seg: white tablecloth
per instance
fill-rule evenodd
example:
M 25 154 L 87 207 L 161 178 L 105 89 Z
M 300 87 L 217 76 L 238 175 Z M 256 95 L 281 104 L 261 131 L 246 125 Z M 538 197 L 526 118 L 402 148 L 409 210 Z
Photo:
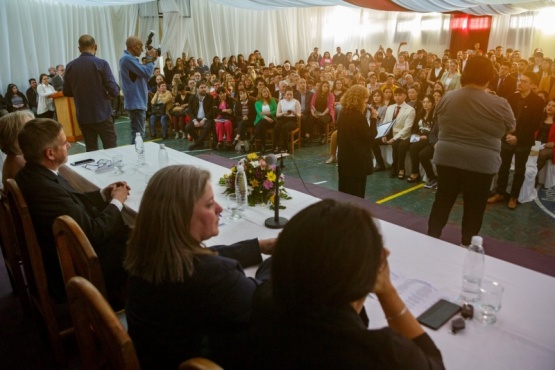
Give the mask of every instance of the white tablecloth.
M 426 329 L 441 351 L 447 369 L 499 370 L 518 369 L 551 370 L 555 368 L 555 278 L 544 275 L 491 257 L 486 256 L 485 277 L 499 281 L 505 288 L 502 307 L 498 314 L 498 321 L 493 325 L 485 326 L 475 321 L 466 321 L 467 328 L 456 335 L 448 334 L 448 324 L 436 331 Z M 380 220 L 386 246 L 391 250 L 390 261 L 391 270 L 407 277 L 423 280 L 430 283 L 448 298 L 454 300 L 460 289 L 463 262 L 465 249 Z M 115 153 L 124 155 L 125 173 L 117 176 L 110 172 L 98 174 L 81 167 L 72 167 L 73 170 L 99 187 L 103 187 L 115 181 L 127 180 L 132 188 L 131 195 L 124 205 L 137 212 L 146 185 L 144 173 L 155 172 L 158 168 L 158 144 L 146 143 L 146 155 L 150 165 L 136 168 L 136 155 L 132 147 L 123 147 L 71 156 L 70 162 L 87 158 L 108 159 Z M 264 220 L 274 214 L 268 207 L 256 206 L 245 211 L 243 220 L 231 221 L 223 217 L 219 235 L 208 241 L 208 245 L 232 243 L 243 239 L 275 237 L 280 231 L 264 228 Z M 168 148 L 170 164 L 189 164 L 203 167 L 211 171 L 216 200 L 225 207 L 224 189 L 217 184 L 220 177 L 230 170 Z M 279 212 L 282 217 L 290 218 L 297 212 L 318 199 L 296 191 L 288 190 L 293 199 L 284 202 L 286 209 Z M 366 305 L 373 329 L 387 325 L 378 303 L 375 299 L 367 298 Z M 247 274 L 254 274 L 255 268 L 247 269 Z

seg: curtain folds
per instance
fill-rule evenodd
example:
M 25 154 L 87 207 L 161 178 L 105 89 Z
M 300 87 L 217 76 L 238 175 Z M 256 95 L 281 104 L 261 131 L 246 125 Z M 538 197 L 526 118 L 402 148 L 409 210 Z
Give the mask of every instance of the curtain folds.
M 8 83 L 16 83 L 23 92 L 28 88 L 28 79 L 47 72 L 48 67 L 67 63 L 79 55 L 77 41 L 80 35 L 87 33 L 95 37 L 98 44 L 98 56 L 109 62 L 118 81 L 118 61 L 124 49 L 127 36 L 136 35 L 145 41 L 151 29 L 157 32 L 152 43 L 157 48 L 160 44 L 165 57 L 168 52 L 173 60 L 184 52 L 189 56 L 202 57 L 209 66 L 214 55 L 221 57 L 242 53 L 246 57 L 256 49 L 260 50 L 266 62 L 282 63 L 287 59 L 294 61 L 306 58 L 316 45 L 322 54 L 327 51 L 334 55 L 337 45 L 345 52 L 363 48 L 374 53 L 380 45 L 396 50 L 401 40 L 409 43 L 403 50 L 413 51 L 421 48 L 441 54 L 450 42 L 449 22 L 451 15 L 437 13 L 387 12 L 352 6 L 314 6 L 345 3 L 341 0 L 190 0 L 190 9 L 180 0 L 166 0 L 146 2 L 130 0 L 142 4 L 109 6 L 59 5 L 46 0 L 1 0 L 0 8 L 0 41 L 6 51 L 0 55 L 0 92 L 4 94 Z M 540 45 L 549 56 L 555 53 L 551 23 L 554 15 L 543 10 L 516 15 L 493 16 L 489 48 L 499 45 L 519 49 L 526 55 Z M 406 6 L 428 2 L 444 8 L 473 3 L 497 9 L 504 4 L 483 5 L 484 0 L 394 0 L 381 0 Z M 517 2 L 513 6 L 547 6 L 555 0 Z M 247 3 L 267 8 L 265 10 L 251 10 L 239 7 Z M 274 4 L 279 8 L 268 9 L 267 4 Z M 349 0 L 358 3 L 371 0 Z M 165 10 L 161 19 L 160 10 Z M 304 6 L 293 7 L 296 3 Z

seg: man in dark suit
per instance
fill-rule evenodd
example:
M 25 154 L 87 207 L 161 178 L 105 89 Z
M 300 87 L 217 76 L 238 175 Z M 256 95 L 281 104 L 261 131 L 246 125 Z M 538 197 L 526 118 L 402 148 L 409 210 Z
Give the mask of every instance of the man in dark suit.
M 190 97 L 189 102 L 189 115 L 191 119 L 185 128 L 186 132 L 194 139 L 194 143 L 189 146 L 188 150 L 190 151 L 204 147 L 204 139 L 214 130 L 213 115 L 214 98 L 209 94 L 207 94 L 207 89 L 206 82 L 202 81 L 197 85 L 197 94 Z M 200 136 L 196 133 L 196 128 L 202 128 Z
M 70 215 L 83 230 L 98 255 L 110 301 L 114 303 L 119 297 L 121 288 L 125 285 L 126 277 L 122 264 L 129 230 L 122 220 L 121 211 L 130 191 L 125 182 L 114 183 L 102 190 L 84 193 L 80 192 L 73 188 L 67 180 L 60 176 L 59 169 L 67 161 L 69 145 L 61 124 L 51 119 L 35 119 L 26 123 L 18 137 L 19 144 L 26 161 L 24 168 L 17 174 L 16 179 L 29 208 L 35 230 L 42 251 L 50 292 L 58 299 L 63 300 L 65 291 L 58 259 L 52 228 L 55 219 L 62 215 Z
M 311 116 L 311 104 L 312 98 L 314 93 L 307 89 L 307 84 L 305 79 L 302 78 L 297 81 L 297 90 L 294 94 L 294 99 L 300 102 L 301 108 L 301 134 L 306 134 L 307 123 Z
M 515 78 L 510 75 L 510 68 L 511 66 L 509 62 L 503 62 L 500 66 L 499 71 L 499 75 L 491 81 L 490 86 L 490 90 L 495 91 L 497 95 L 501 97 L 506 98 L 513 94 L 517 91 L 517 82 Z
M 517 87 L 519 91 L 511 95 L 507 99 L 516 119 L 516 129 L 512 134 L 508 134 L 502 139 L 501 156 L 502 162 L 499 170 L 498 177 L 496 194 L 492 195 L 487 202 L 491 204 L 502 202 L 509 196 L 508 208 L 512 210 L 516 209 L 519 195 L 525 177 L 526 165 L 531 148 L 534 144 L 535 137 L 535 133 L 539 128 L 545 102 L 538 96 L 532 92 L 532 85 L 537 84 L 537 75 L 532 72 L 524 72 L 521 77 Z M 513 155 L 515 158 L 515 167 L 513 181 L 510 193 L 507 194 L 508 179 Z
M 62 91 L 63 87 L 63 82 L 65 71 L 65 66 L 60 64 L 56 66 L 56 74 L 51 80 L 51 84 L 57 92 L 58 91 Z

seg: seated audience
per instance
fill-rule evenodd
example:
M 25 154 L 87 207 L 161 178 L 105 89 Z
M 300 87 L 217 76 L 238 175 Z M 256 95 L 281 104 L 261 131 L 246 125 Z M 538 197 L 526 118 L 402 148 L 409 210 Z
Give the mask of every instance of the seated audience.
M 27 97 L 23 93 L 19 91 L 17 86 L 14 84 L 9 84 L 5 98 L 7 106 L 7 110 L 10 112 L 29 109 Z
M 272 129 L 276 121 L 277 104 L 275 99 L 270 94 L 268 87 L 264 87 L 259 91 L 257 100 L 255 103 L 256 117 L 254 121 L 254 138 L 262 144 L 260 150 L 264 155 L 265 151 L 265 147 L 266 131 L 268 128 Z
M 190 143 L 188 150 L 190 151 L 203 148 L 205 138 L 213 131 L 213 99 L 211 95 L 207 93 L 207 86 L 205 81 L 201 81 L 198 85 L 196 94 L 190 97 L 188 106 L 190 121 L 186 126 L 186 132 L 194 141 L 191 145 Z M 200 137 L 196 131 L 197 128 L 201 128 L 201 132 Z
M 250 351 L 251 368 L 270 369 L 444 369 L 441 353 L 405 305 L 391 281 L 388 260 L 389 251 L 384 247 L 382 237 L 369 211 L 356 206 L 327 199 L 305 208 L 291 219 L 280 234 L 273 254 L 271 281 L 260 286 L 255 293 L 250 329 Z M 374 293 L 387 320 L 388 327 L 370 330 L 364 304 L 369 293 Z
M 254 279 L 246 277 L 242 269 L 262 262 L 261 253 L 272 254 L 275 239 L 258 240 L 252 239 L 226 246 L 205 247 L 203 243 L 219 233 L 218 227 L 222 208 L 215 199 L 208 171 L 192 166 L 181 165 L 166 167 L 157 172 L 150 180 L 143 196 L 135 226 L 129 241 L 125 265 L 129 275 L 129 294 L 126 310 L 129 331 L 143 369 L 176 369 L 181 361 L 194 357 L 207 357 L 227 369 L 244 369 L 245 360 L 247 325 L 250 317 L 252 297 L 257 286 L 269 277 L 269 261 L 264 263 Z M 156 215 L 158 222 L 152 222 L 152 215 Z
M 218 87 L 217 92 L 216 90 L 217 95 L 214 101 L 213 113 L 217 138 L 217 143 L 216 150 L 223 150 L 231 148 L 233 139 L 234 99 L 227 95 L 227 90 L 223 87 Z M 226 140 L 224 143 L 224 135 Z
M 6 154 L 2 169 L 2 178 L 3 188 L 6 188 L 6 180 L 10 178 L 14 178 L 19 171 L 26 163 L 18 143 L 18 136 L 25 123 L 34 118 L 34 116 L 31 111 L 16 111 L 0 118 L 0 150 Z
M 235 105 L 235 118 L 237 123 L 237 134 L 232 145 L 234 147 L 239 146 L 240 153 L 245 154 L 248 149 L 248 145 L 246 141 L 246 130 L 254 126 L 254 121 L 257 115 L 257 112 L 255 108 L 255 104 L 256 100 L 248 95 L 245 89 L 239 89 L 239 98 Z
M 167 84 L 162 80 L 159 84 L 156 92 L 151 100 L 152 108 L 152 113 L 150 117 L 150 134 L 152 138 L 156 138 L 156 124 L 157 120 L 160 120 L 162 128 L 163 134 L 163 140 L 167 139 L 168 132 L 168 116 L 169 112 L 173 106 L 173 96 L 171 92 L 167 90 Z
M 277 122 L 274 127 L 273 143 L 273 147 L 276 152 L 287 151 L 288 145 L 289 133 L 299 127 L 297 122 L 301 115 L 301 107 L 300 102 L 293 98 L 293 89 L 290 87 L 286 87 L 285 90 L 284 98 L 278 102 L 277 110 L 276 114 Z
M 420 181 L 420 176 L 419 163 L 423 164 L 428 180 L 426 187 L 431 188 L 437 185 L 437 177 L 434 172 L 431 162 L 433 156 L 434 150 L 433 146 L 437 140 L 437 132 L 434 138 L 432 134 L 435 125 L 434 108 L 434 100 L 432 96 L 426 96 L 422 103 L 423 109 L 416 112 L 416 117 L 412 129 L 412 134 L 409 141 L 403 143 L 404 146 L 409 146 L 411 162 L 411 175 L 407 178 L 407 182 L 412 183 Z
M 450 91 L 455 90 L 461 88 L 461 84 L 460 80 L 461 76 L 458 70 L 458 62 L 452 59 L 449 63 L 449 69 L 442 76 L 440 80 L 442 84 L 445 88 L 445 91 Z
M 26 92 L 26 96 L 29 106 L 29 107 L 35 115 L 37 114 L 37 110 L 39 99 L 39 97 L 37 89 L 37 83 L 36 79 L 32 78 L 28 80 L 30 85 L 29 90 L 28 88 Z
M 117 307 L 121 305 L 126 276 L 122 264 L 129 228 L 124 224 L 121 212 L 130 190 L 125 182 L 119 182 L 109 185 L 105 189 L 84 193 L 78 191 L 64 178 L 59 173 L 59 168 L 67 162 L 69 145 L 61 124 L 51 119 L 34 119 L 25 123 L 18 136 L 18 141 L 26 162 L 24 167 L 18 172 L 15 178 L 27 203 L 42 253 L 50 292 L 57 300 L 65 299 L 65 291 L 52 229 L 53 221 L 61 215 L 68 215 L 74 219 L 86 235 L 98 256 L 110 302 Z M 92 169 L 99 165 L 89 164 Z
M 175 97 L 175 102 L 173 107 L 170 111 L 171 118 L 172 122 L 172 126 L 174 130 L 175 134 L 175 139 L 179 139 L 181 133 L 181 139 L 186 139 L 185 129 L 186 125 L 189 121 L 186 110 L 188 106 L 189 96 L 186 89 L 186 85 L 180 83 L 177 87 L 178 92 Z
M 325 127 L 331 124 L 335 121 L 335 100 L 334 95 L 330 90 L 330 86 L 329 82 L 325 81 L 321 83 L 321 84 L 319 89 L 313 94 L 311 104 L 311 117 L 307 123 L 308 125 L 305 136 L 308 140 L 316 130 L 319 131 L 320 140 L 320 144 L 324 144 L 326 140 L 325 134 L 326 130 Z

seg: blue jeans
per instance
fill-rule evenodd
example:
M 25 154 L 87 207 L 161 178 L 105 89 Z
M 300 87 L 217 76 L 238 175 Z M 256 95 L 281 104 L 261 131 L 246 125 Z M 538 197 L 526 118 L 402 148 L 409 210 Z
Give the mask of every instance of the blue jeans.
M 150 116 L 150 132 L 151 136 L 155 136 L 156 132 L 156 122 L 159 118 L 161 123 L 163 133 L 163 137 L 167 137 L 168 120 L 168 116 L 164 114 L 165 115 L 154 115 L 154 114 Z
M 137 110 L 129 110 L 128 115 L 130 120 L 131 132 L 131 144 L 134 145 L 135 141 L 136 133 L 139 132 L 144 140 L 145 136 L 145 130 L 146 110 L 135 109 Z

